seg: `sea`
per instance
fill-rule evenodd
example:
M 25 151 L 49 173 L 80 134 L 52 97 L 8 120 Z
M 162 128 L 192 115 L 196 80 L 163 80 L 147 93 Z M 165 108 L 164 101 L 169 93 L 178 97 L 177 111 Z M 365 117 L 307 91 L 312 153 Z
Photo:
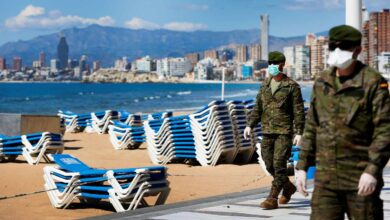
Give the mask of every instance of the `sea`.
M 102 84 L 98 83 L 62 83 L 0 83 L 0 113 L 14 113 L 44 115 L 53 115 L 57 114 L 58 110 L 68 110 L 77 113 L 87 113 L 108 110 L 126 110 L 133 113 L 149 113 L 165 111 L 194 112 L 212 101 L 221 99 L 221 83 L 190 83 L 186 84 L 176 83 L 136 83 L 124 84 L 106 83 Z M 229 83 L 225 84 L 224 100 L 242 100 L 255 99 L 260 87 L 260 82 L 251 84 L 237 83 Z M 301 85 L 303 97 L 307 102 L 309 100 L 312 86 L 308 84 Z

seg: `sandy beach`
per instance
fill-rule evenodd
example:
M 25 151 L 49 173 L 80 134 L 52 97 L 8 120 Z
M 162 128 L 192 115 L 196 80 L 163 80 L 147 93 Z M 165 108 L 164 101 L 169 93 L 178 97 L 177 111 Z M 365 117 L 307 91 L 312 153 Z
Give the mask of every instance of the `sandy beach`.
M 271 181 L 271 177 L 265 176 L 259 165 L 255 163 L 247 165 L 238 165 L 224 164 L 213 167 L 190 166 L 183 164 L 167 164 L 168 170 L 171 192 L 166 203 L 173 203 L 208 197 L 227 193 L 238 192 L 270 185 Z M 67 133 L 64 137 L 66 147 L 64 153 L 71 154 L 77 157 L 84 162 L 92 167 L 105 168 L 120 168 L 152 165 L 147 154 L 146 143 L 136 150 L 114 150 L 109 141 L 107 133 L 103 135 L 82 133 L 71 134 Z M 0 200 L 0 219 L 72 219 L 103 215 L 113 213 L 114 209 L 109 202 L 102 202 L 97 205 L 89 205 L 81 204 L 76 199 L 68 209 L 57 209 L 52 207 L 48 198 L 46 192 L 2 200 Z M 24 161 L 23 157 L 19 156 L 16 162 L 0 164 L 1 181 L 0 182 L 0 197 L 24 193 L 29 193 L 43 190 L 43 173 L 42 168 L 51 164 L 42 163 L 36 166 L 29 165 Z

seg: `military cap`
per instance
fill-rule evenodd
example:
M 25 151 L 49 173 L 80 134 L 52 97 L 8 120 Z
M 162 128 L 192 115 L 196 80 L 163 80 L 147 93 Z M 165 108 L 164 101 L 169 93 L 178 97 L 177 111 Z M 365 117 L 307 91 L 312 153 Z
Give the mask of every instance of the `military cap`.
M 345 25 L 339 25 L 341 26 L 336 26 L 330 29 L 329 34 L 329 40 L 332 41 L 337 41 L 341 42 L 344 41 L 356 44 L 356 45 L 360 45 L 361 43 L 362 35 L 360 31 L 351 26 Z
M 279 63 L 285 62 L 286 59 L 284 55 L 283 54 L 283 53 L 277 51 L 273 51 L 269 53 L 268 57 L 268 61 L 271 62 L 281 62 Z

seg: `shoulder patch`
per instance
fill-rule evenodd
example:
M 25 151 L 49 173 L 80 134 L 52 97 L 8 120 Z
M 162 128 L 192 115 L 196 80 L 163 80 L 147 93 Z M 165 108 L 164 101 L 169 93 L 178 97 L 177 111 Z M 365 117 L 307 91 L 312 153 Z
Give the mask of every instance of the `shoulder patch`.
M 384 82 L 380 83 L 380 89 L 388 89 L 388 83 L 387 82 Z

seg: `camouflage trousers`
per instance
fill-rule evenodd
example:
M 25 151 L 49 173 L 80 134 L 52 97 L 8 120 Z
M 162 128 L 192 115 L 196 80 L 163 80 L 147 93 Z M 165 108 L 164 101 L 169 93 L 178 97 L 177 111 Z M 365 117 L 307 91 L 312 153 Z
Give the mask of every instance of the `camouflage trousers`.
M 368 196 L 361 196 L 357 195 L 357 191 L 335 190 L 329 189 L 325 187 L 321 187 L 315 186 L 311 202 L 312 213 L 311 214 L 311 220 L 333 220 L 344 219 L 345 213 L 346 213 L 349 219 L 357 220 L 361 219 L 368 220 L 381 220 L 384 218 L 383 213 L 383 202 L 380 198 L 381 187 L 377 187 L 378 189 L 372 194 Z
M 272 175 L 274 179 L 272 183 L 273 186 L 279 189 L 282 189 L 284 185 L 288 180 L 287 169 L 287 161 L 291 155 L 292 141 L 292 135 L 280 134 L 263 134 L 263 139 L 261 145 L 261 150 L 262 158 L 265 163 L 267 171 Z

